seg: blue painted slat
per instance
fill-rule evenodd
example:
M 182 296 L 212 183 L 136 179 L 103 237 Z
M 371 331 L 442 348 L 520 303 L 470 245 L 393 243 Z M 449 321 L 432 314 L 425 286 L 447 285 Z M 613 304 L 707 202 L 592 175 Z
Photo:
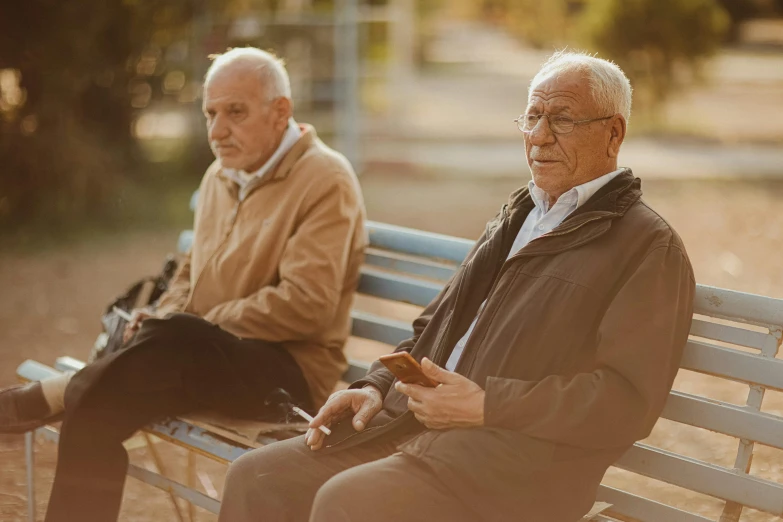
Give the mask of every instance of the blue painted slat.
M 205 456 L 229 462 L 233 462 L 238 457 L 252 449 L 242 446 L 235 442 L 229 443 L 217 438 L 209 432 L 199 427 L 178 419 L 172 419 L 165 422 L 155 423 L 144 429 L 148 432 L 170 442 L 177 442 L 189 446 Z
M 342 380 L 350 384 L 360 379 L 364 378 L 368 371 L 370 366 L 368 363 L 360 361 L 351 361 L 348 370 L 342 375 Z
M 694 307 L 695 313 L 756 325 L 781 328 L 783 324 L 783 299 L 779 299 L 703 285 L 697 285 Z
M 352 335 L 358 337 L 372 340 L 388 344 L 395 346 L 404 340 L 410 338 L 413 334 L 412 325 L 409 323 L 389 319 L 364 312 L 356 311 L 352 311 Z
M 770 514 L 783 515 L 783 485 L 745 474 L 739 474 L 735 471 L 641 443 L 637 443 L 627 452 L 620 459 L 615 465 L 619 468 L 646 476 L 714 497 L 741 504 Z
M 759 412 L 744 406 L 740 406 L 677 391 L 671 391 L 661 417 L 670 420 L 702 428 L 732 436 L 741 439 L 762 443 L 771 447 L 783 449 L 783 417 L 766 413 Z
M 455 266 L 447 264 L 434 262 L 426 259 L 413 258 L 401 256 L 392 252 L 384 251 L 373 249 L 368 249 L 365 259 L 367 265 L 383 268 L 416 276 L 445 282 L 454 274 Z
M 740 346 L 750 347 L 760 350 L 773 348 L 777 341 L 773 336 L 768 333 L 753 331 L 741 327 L 725 325 L 694 318 L 691 325 L 690 334 L 691 335 L 733 344 Z
M 473 246 L 474 241 L 439 234 L 375 222 L 366 222 L 371 246 L 378 248 L 390 250 L 407 254 L 450 261 L 456 263 L 461 263 L 465 258 Z
M 192 230 L 185 230 L 180 233 L 178 238 L 177 247 L 178 252 L 181 254 L 187 253 L 190 249 L 192 245 L 193 241 L 194 234 Z
M 704 342 L 690 340 L 686 345 L 680 367 L 690 370 L 726 378 L 740 382 L 760 385 L 783 392 L 783 360 L 770 358 L 719 346 Z
M 713 522 L 713 520 L 666 505 L 658 502 L 607 486 L 601 485 L 597 495 L 598 500 L 612 504 L 607 512 L 611 515 L 613 514 L 625 516 L 639 522 Z
M 361 271 L 361 277 L 358 290 L 359 293 L 420 306 L 427 306 L 439 293 L 443 285 L 432 282 L 364 267 Z

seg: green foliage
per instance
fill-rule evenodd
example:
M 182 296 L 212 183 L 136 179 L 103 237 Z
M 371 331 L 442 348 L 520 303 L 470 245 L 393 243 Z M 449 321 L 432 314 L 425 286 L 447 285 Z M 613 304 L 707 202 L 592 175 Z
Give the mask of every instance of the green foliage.
M 718 50 L 729 24 L 729 18 L 725 10 L 714 0 L 594 0 L 588 3 L 580 19 L 581 29 L 588 45 L 602 57 L 615 61 L 628 75 L 635 90 L 635 104 L 653 113 L 667 97 L 687 80 L 700 77 L 701 67 L 705 59 L 711 56 Z
M 160 76 L 164 68 L 156 66 L 149 71 L 140 71 L 139 64 L 143 57 L 159 56 L 162 48 L 178 38 L 187 29 L 191 5 L 188 0 L 84 0 L 69 2 L 28 0 L 21 2 L 5 2 L 0 20 L 0 72 L 6 81 L 0 97 L 0 230 L 14 229 L 35 222 L 47 227 L 58 227 L 68 222 L 105 218 L 116 205 L 118 194 L 127 178 L 144 167 L 131 132 L 133 84 L 140 74 L 152 78 Z M 21 93 L 12 104 L 7 99 L 11 90 Z
M 568 43 L 570 25 L 569 12 L 569 2 L 565 0 L 510 0 L 505 7 L 507 14 L 507 22 L 511 31 L 520 37 L 533 47 L 540 48 L 562 45 Z

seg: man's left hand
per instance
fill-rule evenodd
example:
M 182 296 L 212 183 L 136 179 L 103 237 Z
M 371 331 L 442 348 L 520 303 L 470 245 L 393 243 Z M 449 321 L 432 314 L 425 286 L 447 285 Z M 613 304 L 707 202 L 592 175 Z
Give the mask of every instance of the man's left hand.
M 395 388 L 400 392 L 408 396 L 408 408 L 413 411 L 417 419 L 429 429 L 446 429 L 450 428 L 482 426 L 484 422 L 484 402 L 485 392 L 478 384 L 463 376 L 440 367 L 425 357 L 422 361 L 422 369 L 426 375 L 435 381 L 441 383 L 435 388 L 431 388 L 399 382 L 395 383 Z

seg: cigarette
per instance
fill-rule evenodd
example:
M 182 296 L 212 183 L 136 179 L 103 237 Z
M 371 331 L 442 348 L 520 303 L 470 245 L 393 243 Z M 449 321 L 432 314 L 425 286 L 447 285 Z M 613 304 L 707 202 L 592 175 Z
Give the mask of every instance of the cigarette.
M 314 418 L 301 409 L 295 406 L 292 407 L 294 412 L 305 419 L 309 422 L 313 422 Z M 323 425 L 318 427 L 318 429 L 327 435 L 331 435 L 331 430 Z
M 132 319 L 132 315 L 119 308 L 115 305 L 112 309 L 114 313 L 118 315 L 121 318 L 127 321 L 127 322 L 131 322 L 133 318 Z

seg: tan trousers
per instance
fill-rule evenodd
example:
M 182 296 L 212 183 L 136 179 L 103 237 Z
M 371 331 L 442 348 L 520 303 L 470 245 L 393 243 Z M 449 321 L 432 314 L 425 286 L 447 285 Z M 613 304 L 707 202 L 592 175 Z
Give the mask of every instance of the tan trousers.
M 459 522 L 475 521 L 480 519 L 448 491 L 426 465 L 413 458 L 397 452 L 394 444 L 367 444 L 327 455 L 311 451 L 305 444 L 303 436 L 269 445 L 242 456 L 230 466 L 226 481 L 219 522 L 344 522 L 439 521 Z

